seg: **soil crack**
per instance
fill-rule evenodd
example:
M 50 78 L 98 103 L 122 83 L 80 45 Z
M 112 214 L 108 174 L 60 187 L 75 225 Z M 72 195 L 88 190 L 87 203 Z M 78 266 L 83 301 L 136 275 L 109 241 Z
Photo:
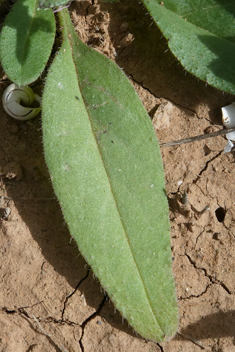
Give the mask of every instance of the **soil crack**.
M 206 293 L 208 289 L 212 284 L 213 283 L 211 283 L 207 285 L 204 291 L 203 290 L 200 294 L 196 295 L 192 294 L 190 296 L 184 297 L 180 297 L 178 298 L 180 302 L 182 299 L 183 301 L 193 298 L 198 298 L 202 296 Z
M 86 351 L 85 350 L 82 340 L 84 335 L 84 331 L 87 324 L 99 314 L 103 307 L 107 298 L 107 296 L 105 295 L 100 304 L 97 310 L 86 319 L 81 325 L 82 330 L 81 337 L 79 341 L 80 349 L 81 347 L 82 352 Z
M 155 344 L 160 348 L 160 351 L 163 352 L 164 352 L 164 350 L 162 346 L 158 343 Z
M 207 287 L 207 288 L 213 284 L 217 284 L 221 286 L 230 296 L 232 293 L 226 285 L 222 282 L 211 275 L 207 272 L 206 268 L 200 267 L 199 268 L 196 264 L 189 255 L 190 254 L 186 253 L 185 254 L 189 261 L 194 267 L 195 269 L 199 269 L 203 271 L 206 277 L 210 280 L 210 284 Z M 206 292 L 205 290 L 204 294 Z
M 90 271 L 90 270 L 89 268 L 86 274 L 78 283 L 73 291 L 68 295 L 66 297 L 64 301 L 64 305 L 61 316 L 61 321 L 65 322 L 64 321 L 64 316 L 68 300 L 75 294 L 79 287 L 82 283 L 83 282 L 88 278 Z
M 210 163 L 215 160 L 215 159 L 223 154 L 223 150 L 221 151 L 215 155 L 209 160 L 206 163 L 204 167 L 199 173 L 195 180 L 192 183 L 196 184 L 197 182 L 205 171 L 206 171 Z
M 53 336 L 52 335 L 47 333 L 43 328 L 40 323 L 40 319 L 31 314 L 31 316 L 23 307 L 12 310 L 9 309 L 5 307 L 0 308 L 0 309 L 6 313 L 7 314 L 18 314 L 30 324 L 31 329 L 35 330 L 34 331 L 39 333 L 45 335 L 49 342 L 57 352 L 68 352 L 58 339 Z M 55 323 L 61 323 L 61 322 L 51 317 L 49 318 Z M 34 323 L 33 325 L 32 320 L 37 323 L 37 328 L 35 328 Z M 47 319 L 43 320 L 42 318 L 43 322 L 48 322 L 48 317 Z
M 180 297 L 177 299 L 181 300 L 185 300 L 193 298 L 198 298 L 205 294 L 210 286 L 214 283 L 210 277 L 211 276 L 207 275 L 206 270 L 205 270 L 202 268 L 197 267 L 196 265 L 191 258 L 186 252 L 185 255 L 189 261 L 192 266 L 197 270 L 202 270 L 204 272 L 205 276 L 209 278 L 210 282 L 205 288 L 204 291 L 203 291 L 196 295 L 194 294 L 192 294 L 186 297 Z M 179 256 L 184 256 L 180 254 L 179 254 Z

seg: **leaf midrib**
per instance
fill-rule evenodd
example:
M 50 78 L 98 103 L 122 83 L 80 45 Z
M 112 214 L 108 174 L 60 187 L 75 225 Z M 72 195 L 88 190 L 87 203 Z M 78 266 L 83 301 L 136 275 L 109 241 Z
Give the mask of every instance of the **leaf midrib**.
M 126 239 L 128 245 L 130 249 L 135 267 L 142 283 L 145 294 L 152 312 L 152 314 L 157 324 L 163 333 L 165 333 L 164 332 L 154 312 L 149 295 L 146 290 L 144 282 L 133 252 L 132 247 L 129 240 L 126 229 L 124 225 L 118 205 L 115 198 L 112 186 L 110 180 L 108 172 L 105 166 L 105 164 L 96 139 L 95 134 L 93 130 L 91 122 L 91 118 L 87 110 L 86 108 L 86 110 L 89 120 L 91 129 L 100 157 L 109 183 L 110 191 L 112 195 L 115 204 L 119 217 Z M 66 20 L 64 16 L 64 11 L 65 10 L 61 11 L 61 16 L 63 16 L 64 17 L 64 21 L 63 21 L 66 25 L 66 31 L 68 36 L 68 40 L 70 45 L 71 55 L 74 66 L 77 73 L 77 78 L 78 74 L 75 62 L 74 63 L 73 48 L 72 50 L 71 36 L 68 34 L 69 32 L 67 25 Z M 78 83 L 80 91 L 84 104 L 84 106 L 86 106 L 82 91 L 80 88 L 80 82 L 78 78 L 78 82 Z M 63 34 L 64 38 L 62 39 L 65 39 L 64 30 L 65 32 L 65 25 L 63 29 Z

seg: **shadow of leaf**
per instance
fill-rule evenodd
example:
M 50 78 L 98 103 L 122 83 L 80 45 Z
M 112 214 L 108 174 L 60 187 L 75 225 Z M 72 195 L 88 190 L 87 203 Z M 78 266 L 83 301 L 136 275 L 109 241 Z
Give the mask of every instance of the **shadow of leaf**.
M 187 335 L 194 338 L 199 340 L 211 338 L 218 338 L 231 336 L 235 336 L 235 332 L 234 328 L 235 322 L 235 309 L 227 312 L 220 311 L 201 318 L 201 319 L 194 323 L 189 325 L 185 328 L 180 331 L 182 334 Z M 175 339 L 184 339 L 180 335 L 176 335 Z
M 218 79 L 219 80 L 221 79 L 227 82 L 231 82 L 235 85 L 235 68 L 234 64 L 235 50 L 235 44 L 232 42 L 230 37 L 226 38 L 227 40 L 216 36 L 212 36 L 208 35 L 209 36 L 197 36 L 200 40 L 211 52 L 215 54 L 216 58 L 210 62 L 207 66 Z M 233 39 L 234 41 L 234 36 Z
M 235 18 L 235 8 L 234 3 L 233 1 L 229 2 L 227 2 L 223 0 L 216 0 L 220 5 L 221 6 L 231 15 Z
M 51 22 L 43 18 L 38 14 L 36 12 L 34 17 L 30 16 L 29 12 L 29 8 L 22 2 L 20 7 L 20 11 L 18 20 L 15 20 L 15 13 L 12 19 L 7 21 L 5 25 L 15 30 L 17 36 L 16 51 L 16 57 L 19 63 L 22 65 L 25 63 L 29 54 L 30 50 L 32 50 L 32 42 L 33 44 L 35 34 L 40 31 L 43 32 L 54 33 Z M 34 47 L 36 46 L 34 42 Z
M 144 88 L 149 90 L 156 96 L 163 96 L 188 109 L 197 111 L 197 107 L 203 103 L 210 104 L 210 110 L 227 104 L 227 101 L 230 97 L 225 93 L 221 99 L 221 92 L 199 80 L 184 71 L 182 66 L 167 47 L 168 43 L 157 26 L 153 25 L 152 20 L 145 16 L 146 12 L 143 7 L 139 5 L 133 0 L 124 0 L 120 3 L 115 3 L 116 11 L 111 11 L 107 2 L 101 3 L 105 11 L 110 10 L 110 22 L 109 26 L 110 36 L 114 32 L 118 34 L 113 38 L 113 44 L 117 53 L 116 63 L 123 68 L 127 75 L 131 75 L 134 80 L 141 83 Z M 120 13 L 128 25 L 128 29 L 127 33 L 131 32 L 135 38 L 131 44 L 125 47 L 119 47 L 121 35 L 123 38 L 123 32 L 119 31 L 121 27 L 120 18 Z M 208 68 L 204 68 L 206 72 L 208 72 Z

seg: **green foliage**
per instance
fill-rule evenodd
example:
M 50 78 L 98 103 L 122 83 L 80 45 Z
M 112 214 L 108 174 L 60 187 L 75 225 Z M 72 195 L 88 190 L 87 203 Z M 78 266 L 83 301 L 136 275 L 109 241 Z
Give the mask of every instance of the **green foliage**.
M 202 0 L 198 1 L 192 0 L 183 0 L 179 1 L 173 0 L 141 0 L 149 12 L 152 19 L 160 29 L 165 37 L 168 41 L 169 48 L 187 71 L 216 88 L 230 93 L 235 95 L 235 67 L 234 63 L 235 49 L 235 28 L 234 24 L 235 10 L 235 2 L 230 0 Z M 118 0 L 103 0 L 117 2 Z
M 150 120 L 133 88 L 121 70 L 111 61 L 85 45 L 76 36 L 67 11 L 59 12 L 63 33 L 63 44 L 49 71 L 43 96 L 42 111 L 43 140 L 46 159 L 56 194 L 58 198 L 71 233 L 78 244 L 80 250 L 112 300 L 121 313 L 135 329 L 140 334 L 146 338 L 160 342 L 166 336 L 173 336 L 177 329 L 178 311 L 171 268 L 170 231 L 167 200 L 164 187 L 164 176 L 159 148 Z
M 59 7 L 59 6 L 67 4 L 70 1 L 66 0 L 40 0 L 39 3 L 39 8 L 45 8 L 43 9 L 52 8 Z
M 186 70 L 202 80 L 215 87 L 230 93 L 235 94 L 235 67 L 234 63 L 235 49 L 235 28 L 234 24 L 235 8 L 235 2 L 228 0 L 199 0 L 201 1 L 187 0 L 178 1 L 172 0 L 165 0 L 162 5 L 160 0 L 142 0 L 152 17 L 161 30 L 168 41 L 169 48 L 178 59 Z
M 45 68 L 50 55 L 55 36 L 55 19 L 52 10 L 42 11 L 37 10 L 38 5 L 37 0 L 18 0 L 13 6 L 10 12 L 7 16 L 4 22 L 0 37 L 0 53 L 1 63 L 10 80 L 21 86 L 28 84 L 36 80 Z

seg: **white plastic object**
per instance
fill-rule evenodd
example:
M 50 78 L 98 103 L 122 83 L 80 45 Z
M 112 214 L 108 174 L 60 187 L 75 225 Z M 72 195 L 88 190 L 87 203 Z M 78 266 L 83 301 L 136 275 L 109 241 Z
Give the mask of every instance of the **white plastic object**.
M 7 114 L 14 118 L 18 120 L 25 121 L 34 118 L 41 110 L 40 103 L 41 105 L 41 98 L 36 93 L 35 95 L 33 91 L 29 86 L 20 87 L 13 83 L 7 87 L 3 94 L 2 99 L 3 107 Z M 35 100 L 37 103 L 38 107 L 31 107 Z
M 222 112 L 222 117 L 223 125 L 227 128 L 231 128 L 235 127 L 235 102 L 233 102 L 233 103 L 227 106 L 221 108 Z M 227 134 L 226 133 L 226 138 L 229 140 L 235 141 L 235 131 Z
M 232 143 L 231 140 L 228 140 L 228 141 L 224 149 L 223 153 L 226 153 L 231 152 L 234 147 L 233 141 Z

